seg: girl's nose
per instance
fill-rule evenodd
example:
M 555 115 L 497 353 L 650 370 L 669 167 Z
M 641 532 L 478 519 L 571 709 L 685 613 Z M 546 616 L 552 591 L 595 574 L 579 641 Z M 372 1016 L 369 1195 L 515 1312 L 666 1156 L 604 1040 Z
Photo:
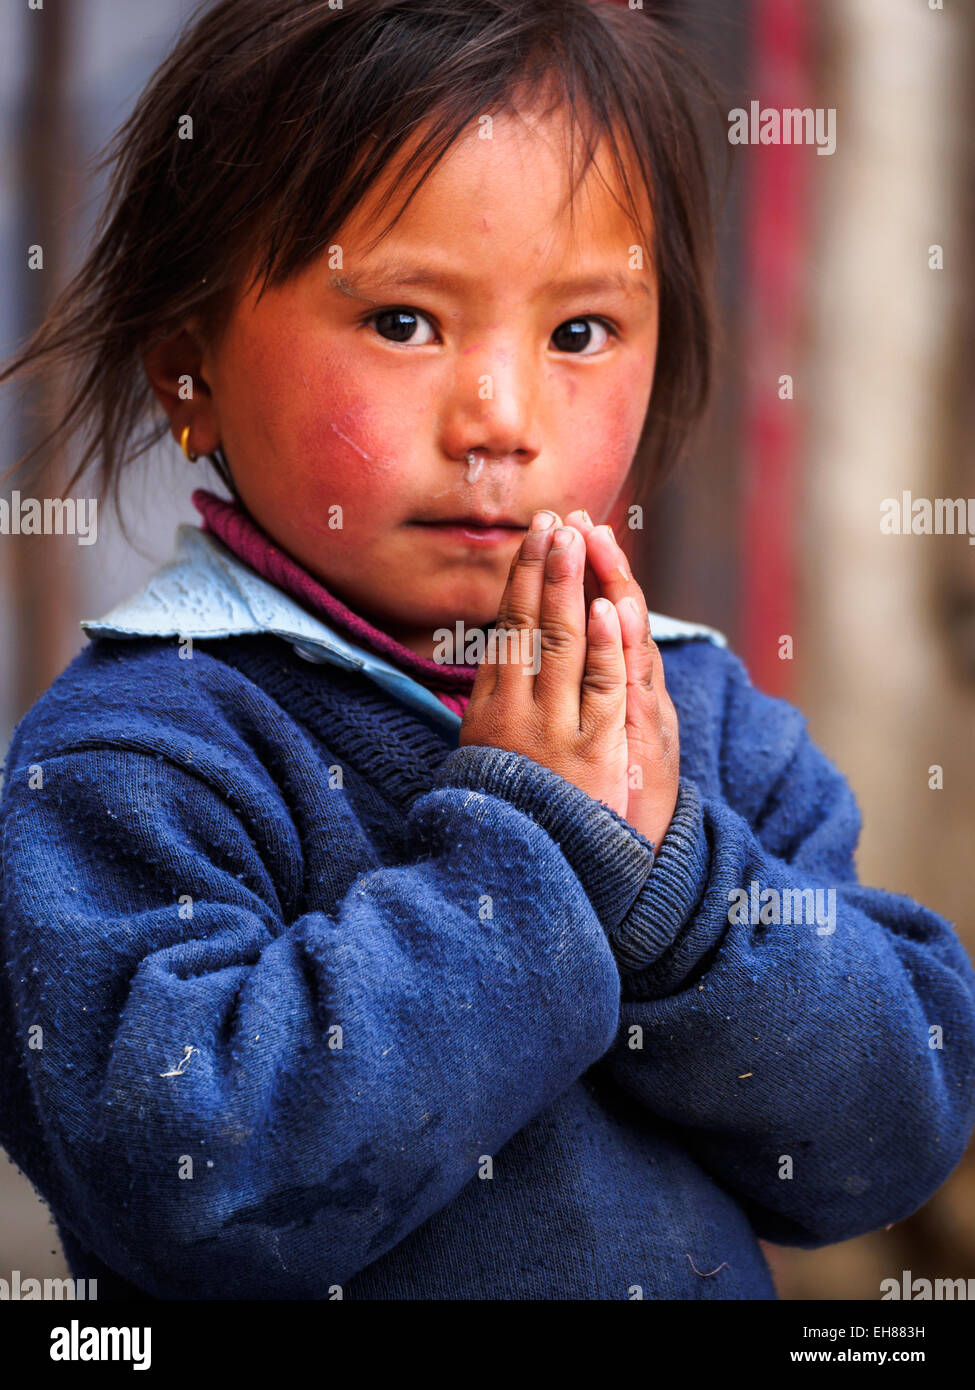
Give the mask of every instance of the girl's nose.
M 482 346 L 479 351 L 470 353 L 456 372 L 442 415 L 445 451 L 473 466 L 468 456 L 473 451 L 482 463 L 507 458 L 528 461 L 537 454 L 540 444 L 537 434 L 540 382 L 535 380 L 535 369 L 524 354 L 517 354 L 509 347 L 492 350 Z

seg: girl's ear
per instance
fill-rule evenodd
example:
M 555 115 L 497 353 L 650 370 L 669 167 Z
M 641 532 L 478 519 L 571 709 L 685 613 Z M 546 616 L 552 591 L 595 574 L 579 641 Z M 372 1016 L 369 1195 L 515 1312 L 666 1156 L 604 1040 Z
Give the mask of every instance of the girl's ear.
M 204 351 L 198 327 L 189 324 L 176 330 L 143 351 L 142 361 L 151 389 L 169 418 L 174 439 L 179 441 L 186 426 L 190 426 L 190 447 L 196 454 L 212 454 L 220 445 L 220 432 L 215 399 L 202 373 Z

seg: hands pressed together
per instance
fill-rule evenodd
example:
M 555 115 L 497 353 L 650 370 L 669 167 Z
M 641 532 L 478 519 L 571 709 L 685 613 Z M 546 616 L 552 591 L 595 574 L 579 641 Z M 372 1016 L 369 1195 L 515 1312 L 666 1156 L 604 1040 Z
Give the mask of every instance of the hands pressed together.
M 553 512 L 537 512 L 509 572 L 496 623 L 502 640 L 507 629 L 519 629 L 541 647 L 533 662 L 487 659 L 481 663 L 460 732 L 460 745 L 487 745 L 518 752 L 551 769 L 621 815 L 658 850 L 674 813 L 679 781 L 679 736 L 677 715 L 665 686 L 662 659 L 650 633 L 646 601 L 609 526 L 594 526 L 585 511 L 570 512 L 565 524 Z M 599 593 L 586 610 L 586 582 Z

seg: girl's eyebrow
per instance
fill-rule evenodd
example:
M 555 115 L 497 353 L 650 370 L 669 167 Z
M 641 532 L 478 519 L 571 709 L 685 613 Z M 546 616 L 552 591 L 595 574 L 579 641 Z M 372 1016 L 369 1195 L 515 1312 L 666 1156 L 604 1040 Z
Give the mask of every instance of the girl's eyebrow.
M 329 286 L 355 298 L 370 299 L 367 295 L 356 293 L 356 287 L 365 282 L 378 287 L 431 287 L 457 294 L 476 288 L 475 278 L 438 271 L 415 264 L 400 262 L 382 262 L 373 267 L 364 267 L 359 271 L 330 277 Z M 646 281 L 617 270 L 550 282 L 539 290 L 539 294 L 591 294 L 617 291 L 633 297 L 653 298 L 653 290 Z

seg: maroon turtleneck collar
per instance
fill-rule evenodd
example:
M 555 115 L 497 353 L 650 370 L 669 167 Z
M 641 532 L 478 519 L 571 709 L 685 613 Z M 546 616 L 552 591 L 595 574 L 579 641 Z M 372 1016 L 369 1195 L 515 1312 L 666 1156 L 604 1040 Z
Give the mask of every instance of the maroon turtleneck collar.
M 462 716 L 467 707 L 477 668 L 442 664 L 419 656 L 345 606 L 318 580 L 268 536 L 239 502 L 224 499 L 204 489 L 196 489 L 191 499 L 204 520 L 202 530 L 214 534 L 235 556 L 331 625 L 342 631 L 354 641 L 386 659 L 432 690 L 447 706 Z

